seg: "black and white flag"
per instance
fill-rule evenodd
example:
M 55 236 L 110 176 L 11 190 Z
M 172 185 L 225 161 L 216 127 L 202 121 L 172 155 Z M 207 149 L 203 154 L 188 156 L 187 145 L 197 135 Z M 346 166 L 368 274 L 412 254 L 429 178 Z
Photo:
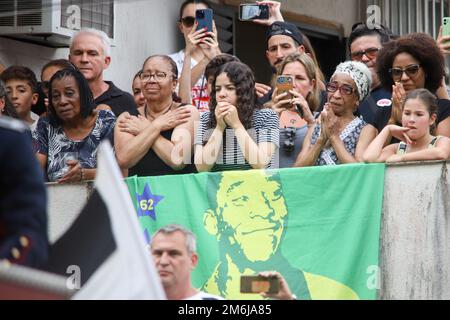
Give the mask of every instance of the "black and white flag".
M 98 164 L 95 182 L 95 190 L 82 211 L 70 228 L 50 249 L 50 260 L 46 269 L 51 272 L 69 276 L 68 286 L 80 286 L 72 299 L 165 299 L 165 295 L 149 251 L 146 247 L 144 237 L 139 225 L 137 217 L 127 189 L 118 167 L 109 142 L 105 141 L 100 145 L 98 155 Z

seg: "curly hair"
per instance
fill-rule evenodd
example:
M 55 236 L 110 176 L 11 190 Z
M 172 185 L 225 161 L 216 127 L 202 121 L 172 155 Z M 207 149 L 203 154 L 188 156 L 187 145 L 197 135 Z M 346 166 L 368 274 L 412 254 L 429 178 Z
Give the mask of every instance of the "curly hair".
M 215 84 L 217 78 L 220 74 L 225 73 L 229 79 L 234 85 L 236 89 L 237 102 L 236 106 L 239 118 L 245 129 L 248 129 L 252 127 L 253 114 L 255 109 L 260 109 L 261 107 L 257 102 L 257 98 L 255 86 L 255 80 L 253 72 L 246 64 L 239 62 L 229 62 L 222 66 L 216 73 L 214 77 L 211 95 L 210 114 L 210 121 L 211 127 L 215 127 L 216 125 L 215 109 L 217 105 Z
M 445 67 L 444 58 L 439 48 L 433 38 L 426 34 L 422 33 L 415 33 L 406 35 L 385 44 L 383 48 L 379 52 L 377 58 L 377 73 L 382 85 L 386 90 L 391 91 L 394 83 L 389 71 L 392 67 L 396 56 L 402 53 L 407 53 L 415 58 L 423 69 L 426 77 L 425 88 L 434 93 L 440 87 L 445 72 L 444 65 Z
M 231 62 L 235 61 L 236 62 L 240 62 L 239 58 L 235 56 L 228 54 L 224 53 L 219 55 L 218 55 L 210 61 L 207 65 L 205 69 L 204 75 L 206 79 L 210 79 L 209 78 L 214 76 L 218 69 L 225 64 Z
M 87 81 L 83 75 L 78 69 L 72 68 L 68 68 L 57 71 L 52 77 L 49 82 L 49 100 L 48 115 L 49 121 L 53 126 L 57 126 L 62 124 L 61 120 L 58 116 L 55 109 L 53 104 L 52 91 L 53 84 L 55 80 L 59 80 L 66 77 L 73 77 L 78 86 L 80 101 L 80 109 L 81 117 L 84 119 L 88 118 L 93 112 L 96 107 L 94 100 L 93 95 L 90 89 Z

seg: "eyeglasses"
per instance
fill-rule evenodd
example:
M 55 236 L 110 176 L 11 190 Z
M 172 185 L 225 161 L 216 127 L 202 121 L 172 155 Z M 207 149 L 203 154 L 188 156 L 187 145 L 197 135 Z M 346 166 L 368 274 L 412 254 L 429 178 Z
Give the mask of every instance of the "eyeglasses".
M 380 49 L 378 48 L 372 47 L 365 50 L 358 51 L 351 53 L 351 56 L 352 60 L 361 61 L 364 55 L 365 55 L 370 59 L 374 59 L 377 55 L 377 54 Z
M 402 78 L 404 72 L 410 78 L 412 78 L 416 76 L 417 75 L 420 68 L 420 65 L 416 64 L 408 66 L 407 67 L 403 69 L 401 68 L 393 68 L 389 69 L 389 73 L 390 73 L 393 79 L 393 80 L 398 81 Z
M 148 72 L 143 72 L 139 74 L 139 77 L 142 82 L 146 82 L 150 81 L 152 77 L 158 82 L 160 82 L 167 78 L 167 73 L 163 72 L 150 73 Z
M 283 147 L 286 152 L 291 152 L 294 150 L 296 134 L 296 128 L 291 127 L 287 127 L 284 132 L 286 139 L 284 140 Z
M 330 82 L 332 83 L 328 83 L 326 87 L 327 92 L 334 93 L 339 90 L 339 92 L 343 95 L 351 95 L 354 91 L 355 90 L 352 86 L 344 84 L 341 86 L 340 86 L 335 82 Z
M 188 28 L 193 26 L 195 22 L 195 17 L 191 16 L 187 16 L 183 18 L 182 17 L 180 21 L 182 22 L 184 26 Z

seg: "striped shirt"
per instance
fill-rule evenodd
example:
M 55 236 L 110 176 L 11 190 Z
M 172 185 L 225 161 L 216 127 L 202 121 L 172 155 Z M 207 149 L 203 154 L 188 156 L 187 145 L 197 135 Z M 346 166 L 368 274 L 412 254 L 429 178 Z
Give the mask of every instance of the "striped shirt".
M 233 128 L 227 127 L 224 132 L 222 147 L 219 151 L 217 159 L 211 171 L 246 170 L 252 169 L 251 165 L 246 161 L 238 143 Z M 279 119 L 276 113 L 270 109 L 256 109 L 253 114 L 252 127 L 247 130 L 250 136 L 256 144 L 267 142 L 274 143 L 278 150 L 279 146 Z M 201 114 L 201 119 L 195 142 L 196 145 L 205 145 L 214 131 L 209 121 L 210 113 L 211 112 L 207 111 Z M 277 157 L 278 152 L 274 152 L 272 159 L 267 167 L 270 169 L 277 168 L 278 161 L 275 161 Z

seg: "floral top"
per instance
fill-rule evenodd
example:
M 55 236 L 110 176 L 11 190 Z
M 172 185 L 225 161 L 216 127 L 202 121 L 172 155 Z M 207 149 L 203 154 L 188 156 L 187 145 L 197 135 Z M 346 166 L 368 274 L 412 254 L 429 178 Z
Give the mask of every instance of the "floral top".
M 65 135 L 62 125 L 55 127 L 49 123 L 48 117 L 41 117 L 38 122 L 36 130 L 33 133 L 33 143 L 34 151 L 42 154 L 47 155 L 47 173 L 49 181 L 55 181 L 62 177 L 66 165 L 66 161 L 74 159 L 79 161 L 81 167 L 91 169 L 97 167 L 97 149 L 102 139 L 109 139 L 113 146 L 113 137 L 114 127 L 116 119 L 114 114 L 108 110 L 99 110 L 94 127 L 89 135 L 84 139 L 77 141 L 72 140 Z
M 361 118 L 357 117 L 352 121 L 351 121 L 341 133 L 340 138 L 343 142 L 346 149 L 351 155 L 355 155 L 356 148 L 362 129 L 368 124 Z M 334 149 L 331 147 L 322 149 L 316 162 L 316 165 L 334 165 L 339 164 L 339 160 Z M 314 145 L 317 141 L 320 135 L 321 128 L 320 124 L 315 126 L 311 139 L 311 144 Z

